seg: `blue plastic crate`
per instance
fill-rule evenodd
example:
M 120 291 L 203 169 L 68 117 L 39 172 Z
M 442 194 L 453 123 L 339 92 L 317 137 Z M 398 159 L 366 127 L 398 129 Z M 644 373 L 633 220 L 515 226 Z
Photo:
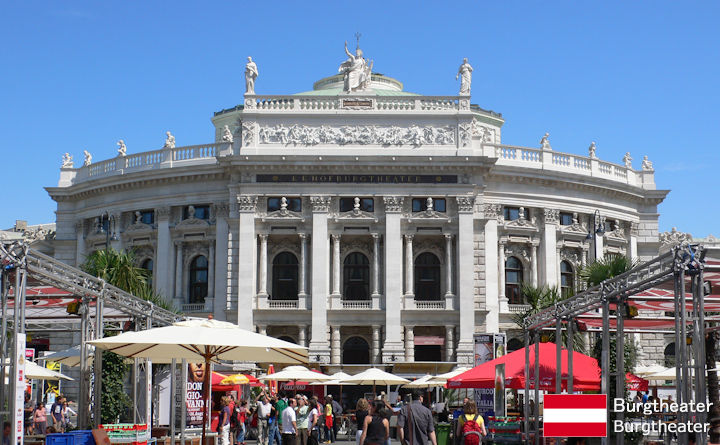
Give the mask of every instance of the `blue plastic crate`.
M 67 433 L 58 433 L 48 434 L 45 441 L 46 445 L 96 445 L 94 438 L 90 430 L 78 430 Z

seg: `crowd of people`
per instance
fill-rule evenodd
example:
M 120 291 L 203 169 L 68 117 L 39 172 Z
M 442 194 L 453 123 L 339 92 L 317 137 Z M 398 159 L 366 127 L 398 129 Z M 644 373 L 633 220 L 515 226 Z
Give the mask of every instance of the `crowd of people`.
M 35 403 L 31 398 L 29 394 L 25 394 L 24 405 L 24 411 L 25 433 L 28 435 L 44 435 L 54 433 L 62 433 L 73 427 L 70 421 L 71 417 L 76 415 L 76 412 L 69 407 L 67 399 L 61 395 L 57 396 L 54 402 L 48 407 L 43 401 Z

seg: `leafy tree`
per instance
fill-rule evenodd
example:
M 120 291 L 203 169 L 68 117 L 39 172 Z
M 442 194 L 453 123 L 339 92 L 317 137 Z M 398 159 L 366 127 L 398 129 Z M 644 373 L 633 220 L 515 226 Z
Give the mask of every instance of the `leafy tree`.
M 124 388 L 124 379 L 128 372 L 129 367 L 125 362 L 124 358 L 114 353 L 105 351 L 102 356 L 102 389 L 101 412 L 101 423 L 116 423 L 120 421 L 120 417 L 124 414 L 131 405 L 131 400 Z
M 606 257 L 589 264 L 579 271 L 579 278 L 589 287 L 598 286 L 601 282 L 619 275 L 629 270 L 637 264 L 635 262 L 623 255 L 617 255 Z

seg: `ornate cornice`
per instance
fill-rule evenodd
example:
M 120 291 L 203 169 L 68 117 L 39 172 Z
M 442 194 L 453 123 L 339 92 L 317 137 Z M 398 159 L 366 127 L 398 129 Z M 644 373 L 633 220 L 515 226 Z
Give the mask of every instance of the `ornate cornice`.
M 404 196 L 383 196 L 383 201 L 385 208 L 385 213 L 398 213 L 402 212 L 404 203 Z
M 490 220 L 495 219 L 500 222 L 503 220 L 502 215 L 502 205 L 498 204 L 489 203 L 485 203 L 483 206 L 483 210 L 484 218 Z
M 557 209 L 552 209 L 546 208 L 544 209 L 543 210 L 543 215 L 544 223 L 547 224 L 559 224 L 559 210 Z
M 213 207 L 214 213 L 216 218 L 219 217 L 227 218 L 229 215 L 230 205 L 227 203 L 217 203 L 213 205 Z
M 168 219 L 171 213 L 171 208 L 168 206 L 163 206 L 155 209 L 155 215 L 156 215 L 158 219 Z
M 312 209 L 312 212 L 328 212 L 330 205 L 331 201 L 331 197 L 327 196 L 311 196 L 310 201 Z
M 239 212 L 246 213 L 255 212 L 256 210 L 258 197 L 255 195 L 237 195 L 238 210 Z

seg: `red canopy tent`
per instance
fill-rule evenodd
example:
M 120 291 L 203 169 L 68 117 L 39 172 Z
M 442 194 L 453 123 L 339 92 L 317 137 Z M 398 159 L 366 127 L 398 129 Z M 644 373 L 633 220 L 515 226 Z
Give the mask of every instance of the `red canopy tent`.
M 635 375 L 631 373 L 626 373 L 626 386 L 627 390 L 634 391 L 648 391 L 649 381 Z
M 525 348 L 521 348 L 506 355 L 475 367 L 468 371 L 448 380 L 447 388 L 495 388 L 495 367 L 499 364 L 505 364 L 505 380 L 506 388 L 515 389 L 525 389 Z M 573 356 L 573 389 L 577 391 L 600 390 L 601 372 L 596 359 L 574 351 Z M 556 365 L 556 345 L 552 343 L 539 343 L 540 355 L 539 367 L 540 373 L 540 390 L 555 391 Z M 530 345 L 530 388 L 534 390 L 535 354 L 535 345 Z M 563 348 L 561 365 L 563 381 L 561 387 L 566 388 L 568 350 Z

